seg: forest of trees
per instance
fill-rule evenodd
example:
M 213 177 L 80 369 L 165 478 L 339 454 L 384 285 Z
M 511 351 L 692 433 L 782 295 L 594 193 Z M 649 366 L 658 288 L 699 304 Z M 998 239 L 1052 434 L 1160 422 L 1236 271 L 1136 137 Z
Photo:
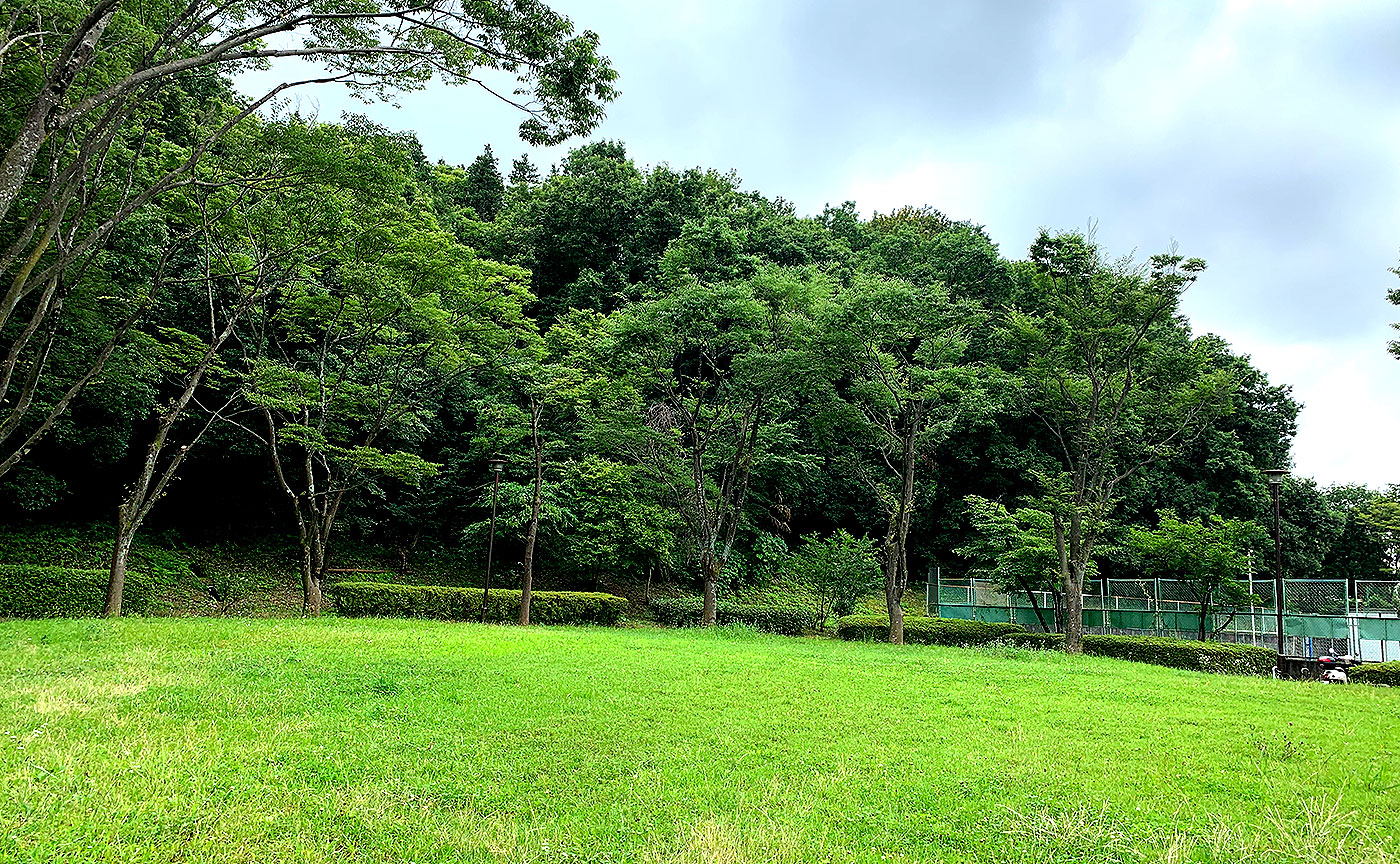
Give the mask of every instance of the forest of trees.
M 1140 262 L 1119 258 L 1082 233 L 1043 231 L 1028 250 L 1002 250 L 982 227 L 918 206 L 863 217 L 852 201 L 808 216 L 718 170 L 636 165 L 620 141 L 586 143 L 549 168 L 520 155 L 506 168 L 489 146 L 466 167 L 431 159 L 415 137 L 352 114 L 330 123 L 234 91 L 239 66 L 291 55 L 326 61 L 324 76 L 375 93 L 419 86 L 432 74 L 472 85 L 483 70 L 518 75 L 532 95 L 521 136 L 545 144 L 591 131 L 614 92 L 596 41 L 533 1 L 376 10 L 332 4 L 208 24 L 232 7 L 55 6 L 45 24 L 17 5 L 8 34 L 58 32 L 5 46 L 0 189 L 6 298 L 0 309 L 0 479 L 7 522 L 112 521 L 115 531 L 109 611 L 118 613 L 125 558 L 138 531 L 166 531 L 193 541 L 285 537 L 297 550 L 307 613 L 319 611 L 322 583 L 347 537 L 413 555 L 482 556 L 490 458 L 505 458 L 499 549 L 515 579 L 588 586 L 605 573 L 668 580 L 700 589 L 711 621 L 719 592 L 764 578 L 769 561 L 813 537 L 869 538 L 897 630 L 902 591 L 936 565 L 1061 594 L 1073 648 L 1080 588 L 1093 573 L 1144 567 L 1163 537 L 1217 531 L 1237 546 L 1267 543 L 1273 508 L 1263 470 L 1287 465 L 1300 404 L 1219 337 L 1194 333 L 1178 308 L 1183 291 L 1211 279 L 1204 263 L 1169 249 Z M 1398 564 L 1400 494 L 1289 479 L 1283 488 L 1283 555 L 1289 577 L 1369 578 Z M 261 40 L 307 31 L 299 50 Z

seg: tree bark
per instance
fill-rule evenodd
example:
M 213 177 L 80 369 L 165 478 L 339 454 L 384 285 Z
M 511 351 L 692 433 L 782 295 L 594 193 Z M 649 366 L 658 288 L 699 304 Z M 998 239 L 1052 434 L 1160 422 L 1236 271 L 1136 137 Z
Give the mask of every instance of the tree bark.
M 703 602 L 701 626 L 706 627 L 714 626 L 717 622 L 717 588 L 718 576 L 723 563 L 709 551 L 702 553 L 701 560 L 703 587 Z
M 542 490 L 542 444 L 540 436 L 540 425 L 542 405 L 537 402 L 531 406 L 531 431 L 534 478 L 531 513 L 526 535 L 523 566 L 522 590 L 519 622 L 520 626 L 528 626 L 530 622 L 530 605 L 531 599 L 534 555 L 540 517 Z
M 900 560 L 897 547 L 890 542 L 886 548 L 885 577 L 885 589 L 888 613 L 890 621 L 889 642 L 896 645 L 904 645 L 904 617 L 901 603 L 903 591 L 899 583 Z
M 103 612 L 104 616 L 111 618 L 120 616 L 122 612 L 123 592 L 129 554 L 138 526 L 137 521 L 128 517 L 126 504 L 119 508 L 117 520 L 116 533 L 109 568 L 109 582 Z

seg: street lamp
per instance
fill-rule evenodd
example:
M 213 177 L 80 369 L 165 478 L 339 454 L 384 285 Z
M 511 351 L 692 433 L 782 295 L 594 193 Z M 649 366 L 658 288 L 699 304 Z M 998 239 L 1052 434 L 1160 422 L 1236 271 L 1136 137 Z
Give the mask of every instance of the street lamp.
M 1277 649 L 1281 670 L 1284 653 L 1284 587 L 1282 571 L 1280 528 L 1280 488 L 1283 478 L 1289 474 L 1288 469 L 1276 468 L 1263 471 L 1271 487 L 1274 512 L 1275 578 L 1274 603 L 1276 611 L 1276 629 Z
M 498 493 L 501 475 L 506 463 L 504 459 L 499 457 L 494 457 L 488 461 L 488 467 L 494 474 L 492 502 L 488 543 L 488 550 L 483 591 L 483 603 L 481 613 L 481 623 L 486 623 L 487 617 L 494 542 L 494 535 L 497 511 Z

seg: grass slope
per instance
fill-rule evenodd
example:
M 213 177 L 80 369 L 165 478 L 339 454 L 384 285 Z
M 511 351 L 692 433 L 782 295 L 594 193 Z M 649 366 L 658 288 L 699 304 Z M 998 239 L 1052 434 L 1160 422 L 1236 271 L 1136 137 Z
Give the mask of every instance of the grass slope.
M 86 862 L 248 861 L 445 862 L 1014 861 L 1389 862 L 1400 843 L 1400 691 L 1211 676 L 1095 658 L 758 637 L 734 632 L 512 628 L 438 622 L 150 619 L 0 623 L 0 860 Z

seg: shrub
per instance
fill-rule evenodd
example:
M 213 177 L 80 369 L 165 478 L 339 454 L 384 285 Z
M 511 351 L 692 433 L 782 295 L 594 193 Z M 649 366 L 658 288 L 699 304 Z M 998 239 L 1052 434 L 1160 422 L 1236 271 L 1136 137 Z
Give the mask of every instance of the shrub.
M 1220 673 L 1268 675 L 1277 664 L 1277 653 L 1262 647 L 1159 637 L 1087 634 L 1083 637 L 1085 654 L 1111 657 L 1173 668 Z M 1000 641 L 1026 648 L 1061 650 L 1064 643 L 1064 634 L 1028 632 L 1009 634 Z
M 1154 637 L 1086 634 L 1083 638 L 1085 653 L 1174 668 L 1219 673 L 1268 675 L 1277 664 L 1277 654 L 1273 650 L 1256 646 Z M 1064 634 L 1027 632 L 1018 625 L 950 619 L 907 617 L 905 621 L 905 642 L 912 644 L 969 645 L 996 642 L 1032 649 L 1062 649 Z M 886 641 L 889 633 L 888 618 L 876 615 L 861 615 L 842 618 L 838 624 L 838 635 L 847 640 Z
M 411 585 L 367 582 L 339 582 L 331 590 L 338 613 L 352 617 L 366 616 L 480 621 L 482 609 L 482 590 L 477 588 Z M 628 607 L 626 599 L 609 594 L 588 592 L 533 591 L 530 609 L 531 623 L 545 625 L 617 625 Z M 518 622 L 521 598 L 520 590 L 492 589 L 489 596 L 486 620 L 490 622 Z
M 987 643 L 1008 635 L 1024 633 L 1023 628 L 1015 624 L 907 616 L 904 620 L 904 637 L 907 644 L 966 645 Z M 889 637 L 889 618 L 877 615 L 852 615 L 838 620 L 837 631 L 840 638 L 852 641 L 887 641 Z
M 823 627 L 830 616 L 842 617 L 851 615 L 858 600 L 876 589 L 881 576 L 872 540 L 855 537 L 844 530 L 839 530 L 828 538 L 807 537 L 798 551 L 789 558 L 788 569 L 799 582 L 810 587 L 815 604 L 813 621 L 817 629 Z
M 1173 668 L 1208 672 L 1255 675 L 1269 675 L 1279 662 L 1275 650 L 1258 646 L 1146 636 L 1126 636 L 1085 634 L 1084 639 L 1085 652 L 1093 655 L 1111 657 Z
M 1027 631 L 1019 633 L 1011 633 L 1002 637 L 997 641 L 1017 647 L 1040 650 L 1059 650 L 1063 649 L 1064 634 Z
M 1366 664 L 1355 667 L 1348 672 L 1348 676 L 1351 681 L 1362 683 L 1378 685 L 1400 686 L 1400 661 Z
M 810 622 L 811 616 L 809 611 L 798 607 L 769 604 L 761 605 L 745 605 L 721 601 L 717 606 L 717 623 L 721 625 L 738 624 L 749 626 L 760 631 L 782 635 L 799 636 L 804 634 Z M 658 622 L 672 627 L 699 626 L 703 608 L 703 599 L 694 597 L 652 600 L 651 608 Z
M 105 601 L 109 575 L 107 570 L 21 565 L 0 565 L 0 617 L 42 618 L 95 616 L 101 613 Z M 153 584 L 146 574 L 129 571 L 126 576 L 123 598 L 123 611 L 139 615 L 148 610 L 153 593 Z

